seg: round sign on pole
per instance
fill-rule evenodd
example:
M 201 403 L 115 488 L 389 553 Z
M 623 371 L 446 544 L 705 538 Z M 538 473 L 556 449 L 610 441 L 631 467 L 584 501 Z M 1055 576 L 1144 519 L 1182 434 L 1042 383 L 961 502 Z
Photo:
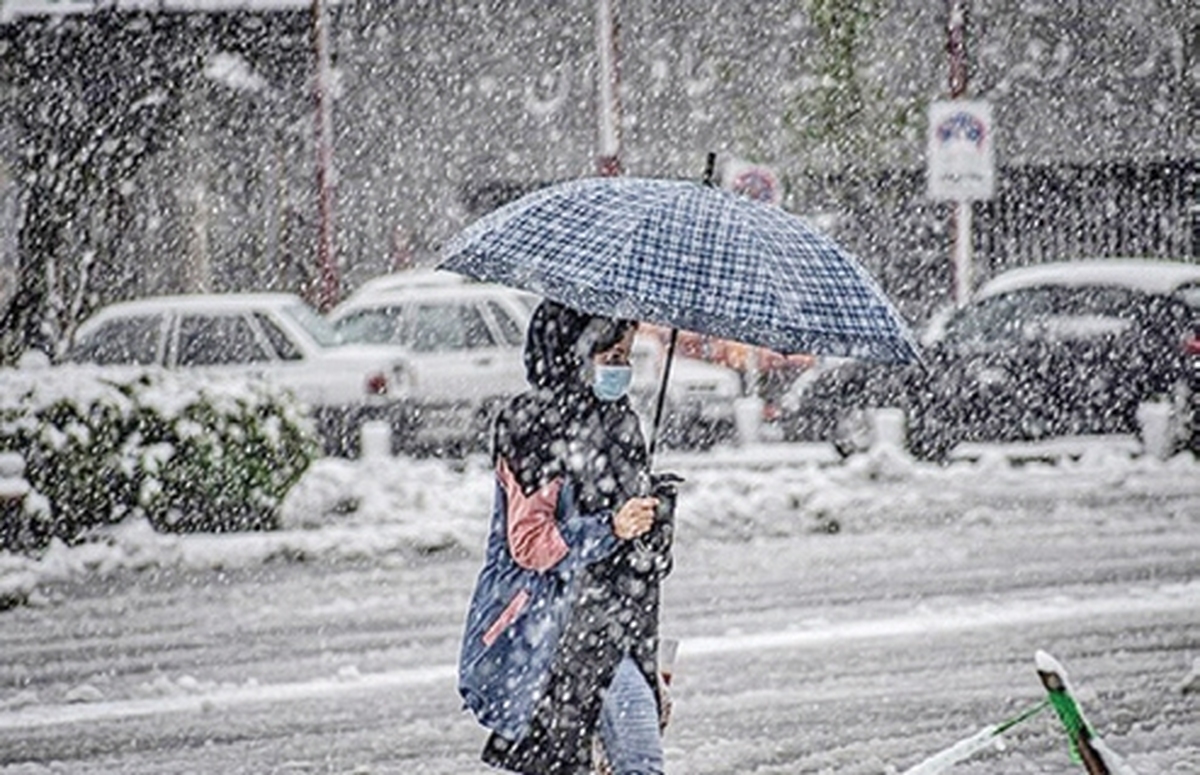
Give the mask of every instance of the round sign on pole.
M 782 200 L 782 189 L 777 176 L 771 168 L 761 165 L 732 160 L 726 163 L 722 178 L 724 187 L 747 198 L 767 204 L 778 205 Z

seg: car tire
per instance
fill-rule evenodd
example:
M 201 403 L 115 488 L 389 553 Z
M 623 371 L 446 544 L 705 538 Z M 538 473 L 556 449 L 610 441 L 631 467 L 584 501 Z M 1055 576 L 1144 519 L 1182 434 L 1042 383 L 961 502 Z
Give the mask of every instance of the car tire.
M 961 432 L 948 417 L 945 411 L 933 405 L 927 405 L 909 413 L 907 443 L 909 453 L 916 459 L 921 461 L 942 463 L 948 460 L 950 450 L 961 441 Z
M 713 447 L 715 443 L 716 429 L 715 425 L 705 420 L 694 420 L 687 424 L 683 432 L 682 447 L 688 450 L 707 451 Z
M 868 451 L 874 445 L 876 436 L 871 411 L 864 407 L 848 407 L 840 412 L 835 420 L 831 441 L 835 449 L 841 457 L 845 458 Z
M 472 422 L 471 438 L 467 444 L 468 452 L 481 453 L 487 453 L 492 448 L 492 437 L 495 420 L 504 405 L 504 399 L 490 399 L 483 402 L 475 412 Z
M 357 418 L 353 417 L 350 411 L 333 407 L 317 407 L 312 414 L 324 454 L 330 457 L 356 458 L 359 452 L 358 425 Z

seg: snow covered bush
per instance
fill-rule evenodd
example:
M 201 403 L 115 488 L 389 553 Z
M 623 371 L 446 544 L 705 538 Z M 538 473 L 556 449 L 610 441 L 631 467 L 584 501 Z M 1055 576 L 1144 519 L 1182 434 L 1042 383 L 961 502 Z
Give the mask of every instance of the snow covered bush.
M 298 405 L 288 398 L 242 382 L 197 379 L 167 372 L 140 374 L 121 381 L 85 368 L 0 370 L 0 451 L 17 451 L 25 457 L 27 481 L 49 501 L 50 507 L 22 532 L 40 546 L 55 537 L 70 542 L 79 540 L 90 527 L 118 522 L 132 516 L 148 518 L 157 529 L 173 531 L 221 531 L 275 527 L 278 504 L 319 452 L 316 437 Z

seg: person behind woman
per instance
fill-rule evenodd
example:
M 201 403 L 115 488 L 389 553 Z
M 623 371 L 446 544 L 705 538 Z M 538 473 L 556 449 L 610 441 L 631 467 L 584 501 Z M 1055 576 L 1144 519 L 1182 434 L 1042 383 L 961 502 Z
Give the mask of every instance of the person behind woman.
M 530 390 L 512 399 L 497 416 L 493 444 L 496 490 L 486 554 L 467 615 L 459 666 L 459 689 L 466 706 L 491 733 L 481 756 L 486 763 L 512 771 L 542 775 L 588 772 L 592 766 L 593 737 L 599 735 L 609 767 L 618 774 L 663 772 L 660 720 L 665 704 L 657 669 L 660 580 L 669 572 L 673 492 L 661 490 L 662 499 L 644 494 L 649 462 L 640 424 L 626 395 L 632 376 L 628 360 L 637 323 L 585 314 L 547 300 L 534 311 L 526 338 L 525 361 Z

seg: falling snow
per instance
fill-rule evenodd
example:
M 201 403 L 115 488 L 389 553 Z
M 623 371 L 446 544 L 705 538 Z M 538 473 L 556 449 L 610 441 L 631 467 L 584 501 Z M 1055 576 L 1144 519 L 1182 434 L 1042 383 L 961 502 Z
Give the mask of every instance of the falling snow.
M 88 314 L 111 302 L 164 292 L 290 291 L 314 298 L 322 278 L 343 295 L 388 270 L 434 264 L 444 243 L 495 206 L 548 183 L 596 174 L 598 135 L 610 131 L 626 174 L 698 181 L 712 152 L 721 184 L 750 169 L 767 199 L 809 220 L 853 252 L 915 329 L 952 301 L 954 230 L 969 212 L 974 286 L 1015 267 L 1061 260 L 1136 256 L 1196 262 L 1196 22 L 1189 0 L 1108 0 L 1080 3 L 972 0 L 961 17 L 947 12 L 954 2 L 613 0 L 619 14 L 619 114 L 600 126 L 595 2 L 519 0 L 306 3 L 300 0 L 0 0 L 0 357 L 7 387 L 46 374 Z M 1017 775 L 1078 769 L 1053 714 L 1034 715 L 976 750 L 974 735 L 1044 699 L 1035 668 L 1059 659 L 1098 733 L 1140 775 L 1200 773 L 1200 479 L 1195 454 L 1159 455 L 1136 438 L 1109 436 L 1024 445 L 979 444 L 941 465 L 918 462 L 885 442 L 843 461 L 825 444 L 755 442 L 661 455 L 657 467 L 682 474 L 675 571 L 664 586 L 663 633 L 680 644 L 673 670 L 674 717 L 664 739 L 672 773 L 899 773 L 965 740 L 974 753 L 951 772 Z M 460 708 L 453 675 L 463 616 L 482 552 L 495 481 L 487 460 L 320 457 L 285 497 L 278 529 L 244 533 L 164 534 L 136 515 L 31 553 L 0 553 L 0 775 L 56 773 L 475 773 L 484 734 Z M 929 103 L 947 98 L 955 64 L 967 98 L 989 103 L 994 121 L 995 197 L 960 207 L 929 199 L 925 178 Z M 311 9 L 328 6 L 332 69 L 316 70 Z M 49 379 L 40 392 L 81 401 L 107 386 Z M 314 95 L 332 107 L 332 145 L 317 148 Z M 965 23 L 965 61 L 949 61 L 948 22 Z M 0 494 L 27 492 L 5 472 Z M 47 430 L 59 442 L 85 427 Z

